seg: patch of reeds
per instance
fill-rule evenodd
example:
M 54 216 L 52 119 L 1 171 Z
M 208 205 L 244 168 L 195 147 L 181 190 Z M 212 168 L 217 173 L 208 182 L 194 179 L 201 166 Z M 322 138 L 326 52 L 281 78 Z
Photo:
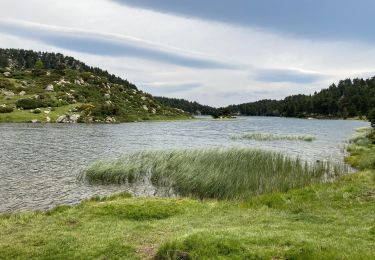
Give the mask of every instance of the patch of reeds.
M 241 148 L 224 149 L 179 150 L 165 151 L 148 151 L 132 154 L 116 160 L 99 161 L 90 166 L 84 173 L 84 177 L 90 181 L 108 183 L 121 183 L 126 182 L 131 183 L 149 178 L 155 187 L 170 187 L 177 195 L 203 198 L 235 199 L 247 198 L 258 194 L 282 191 L 319 182 L 323 180 L 343 173 L 346 169 L 341 165 L 336 165 L 326 162 L 318 162 L 310 163 L 275 152 Z
M 265 133 L 253 132 L 251 133 L 247 133 L 240 136 L 235 136 L 232 138 L 237 139 L 246 139 L 260 141 L 278 141 L 282 140 L 287 141 L 303 141 L 310 142 L 316 140 L 316 137 L 312 135 L 302 134 L 283 134 Z

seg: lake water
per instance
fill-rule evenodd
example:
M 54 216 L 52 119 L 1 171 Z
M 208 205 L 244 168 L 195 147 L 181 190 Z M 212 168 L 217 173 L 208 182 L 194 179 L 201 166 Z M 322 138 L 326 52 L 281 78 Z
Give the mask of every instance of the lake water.
M 281 118 L 251 117 L 240 117 L 234 120 L 211 120 L 207 119 L 186 121 L 164 122 L 150 122 L 117 124 L 0 124 L 0 211 L 21 211 L 31 209 L 47 209 L 60 204 L 75 204 L 83 199 L 98 195 L 106 195 L 122 191 L 128 191 L 137 195 L 152 195 L 153 191 L 148 190 L 148 186 L 127 187 L 123 185 L 92 185 L 78 180 L 79 173 L 97 159 L 114 158 L 127 153 L 148 149 L 196 148 L 209 147 L 229 147 L 238 146 L 264 148 L 286 152 L 293 156 L 298 156 L 308 160 L 328 160 L 343 161 L 345 143 L 353 134 L 355 128 L 369 126 L 367 122 L 344 120 L 312 120 Z M 314 142 L 293 141 L 258 141 L 235 139 L 230 137 L 254 131 L 284 134 L 311 134 L 318 138 Z

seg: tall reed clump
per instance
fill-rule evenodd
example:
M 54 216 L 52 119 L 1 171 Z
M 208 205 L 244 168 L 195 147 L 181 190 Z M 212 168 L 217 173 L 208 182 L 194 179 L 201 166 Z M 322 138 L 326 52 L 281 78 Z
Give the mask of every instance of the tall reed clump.
M 356 130 L 357 134 L 351 139 L 347 148 L 347 149 L 350 154 L 345 160 L 355 167 L 362 169 L 375 169 L 375 130 L 371 128 L 360 128 Z
M 316 137 L 312 135 L 302 134 L 281 134 L 265 133 L 254 132 L 250 133 L 247 133 L 243 135 L 236 137 L 238 136 L 232 137 L 235 139 L 246 139 L 260 141 L 275 141 L 279 140 L 294 141 L 305 141 L 310 142 L 316 140 Z
M 88 180 L 108 183 L 133 182 L 146 178 L 150 178 L 153 185 L 157 187 L 168 187 L 181 196 L 189 196 L 201 198 L 237 199 L 247 198 L 259 194 L 286 190 L 307 185 L 321 181 L 325 178 L 343 173 L 344 168 L 324 162 L 306 163 L 297 158 L 292 158 L 276 152 L 239 148 L 225 149 L 182 150 L 162 151 L 149 151 L 137 153 L 112 161 L 100 161 L 94 164 L 85 171 L 84 175 Z

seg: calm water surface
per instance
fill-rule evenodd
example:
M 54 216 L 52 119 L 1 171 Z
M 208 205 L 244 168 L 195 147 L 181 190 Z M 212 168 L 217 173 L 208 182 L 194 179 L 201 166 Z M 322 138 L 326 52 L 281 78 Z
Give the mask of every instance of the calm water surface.
M 154 191 L 150 190 L 148 186 L 129 187 L 116 185 L 107 186 L 99 185 L 92 185 L 78 180 L 79 173 L 90 164 L 96 160 L 106 158 L 114 158 L 124 154 L 147 149 L 159 149 L 242 146 L 262 148 L 286 152 L 293 156 L 298 156 L 308 160 L 335 160 L 340 162 L 343 158 L 345 141 L 349 139 L 354 132 L 355 128 L 369 126 L 367 122 L 343 120 L 313 120 L 255 117 L 241 117 L 234 120 L 200 120 L 169 122 L 155 122 L 108 125 L 72 124 L 0 124 L 0 211 L 19 211 L 31 209 L 47 209 L 60 204 L 75 204 L 83 199 L 98 195 L 106 195 L 122 191 L 128 191 L 137 195 L 152 195 Z M 279 141 L 265 142 L 233 139 L 230 137 L 254 131 L 287 134 L 299 133 L 315 135 L 318 139 L 312 142 L 290 141 Z

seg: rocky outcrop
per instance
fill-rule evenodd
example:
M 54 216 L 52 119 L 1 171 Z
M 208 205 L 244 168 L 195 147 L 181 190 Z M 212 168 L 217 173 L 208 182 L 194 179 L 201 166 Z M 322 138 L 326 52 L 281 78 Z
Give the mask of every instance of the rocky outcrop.
M 80 117 L 80 115 L 78 114 L 74 114 L 72 115 L 63 115 L 58 117 L 56 121 L 56 123 L 77 123 Z

